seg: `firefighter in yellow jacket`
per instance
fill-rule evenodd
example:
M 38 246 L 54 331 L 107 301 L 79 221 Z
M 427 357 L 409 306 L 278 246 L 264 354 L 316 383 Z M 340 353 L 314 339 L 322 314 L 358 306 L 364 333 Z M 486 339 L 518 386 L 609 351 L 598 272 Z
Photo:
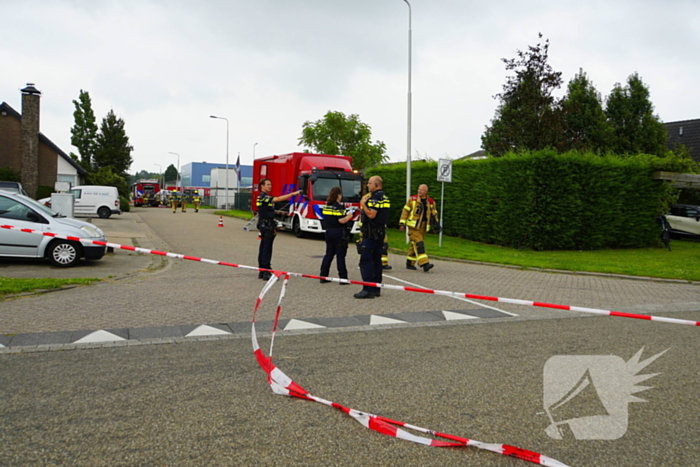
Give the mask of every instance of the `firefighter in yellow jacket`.
M 177 208 L 178 204 L 178 199 L 177 192 L 174 188 L 168 198 L 170 204 L 172 208 L 173 213 L 176 213 Z
M 428 189 L 427 185 L 423 184 L 418 187 L 417 195 L 412 195 L 407 201 L 401 214 L 400 222 L 400 230 L 403 231 L 408 228 L 409 239 L 411 243 L 408 251 L 406 263 L 406 269 L 417 270 L 416 265 L 427 272 L 435 266 L 429 262 L 425 247 L 424 240 L 427 232 L 431 230 L 431 225 L 438 225 L 438 216 L 435 202 L 432 198 L 428 197 Z
M 194 190 L 192 197 L 192 200 L 194 207 L 195 212 L 198 212 L 200 204 L 200 200 L 201 200 L 198 190 Z

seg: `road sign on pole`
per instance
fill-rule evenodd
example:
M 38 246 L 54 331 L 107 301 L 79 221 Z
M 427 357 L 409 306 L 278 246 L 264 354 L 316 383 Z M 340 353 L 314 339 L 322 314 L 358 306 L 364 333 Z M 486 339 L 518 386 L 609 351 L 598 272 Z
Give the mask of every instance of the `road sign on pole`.
M 441 182 L 445 182 L 452 183 L 452 161 L 447 159 L 440 159 L 438 165 L 438 169 L 437 180 Z
M 441 193 L 440 224 L 441 228 L 443 225 L 443 217 L 444 195 L 444 182 L 452 183 L 452 161 L 447 159 L 440 159 L 438 165 L 438 169 L 437 180 L 440 181 L 442 186 Z M 439 234 L 439 247 L 442 247 L 442 229 Z

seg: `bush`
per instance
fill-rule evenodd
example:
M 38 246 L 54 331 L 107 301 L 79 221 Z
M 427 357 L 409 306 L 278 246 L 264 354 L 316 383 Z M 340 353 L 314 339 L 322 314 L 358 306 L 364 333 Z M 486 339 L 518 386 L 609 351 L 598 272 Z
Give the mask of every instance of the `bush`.
M 657 244 L 659 231 L 653 217 L 667 211 L 668 207 L 677 197 L 677 192 L 666 182 L 652 179 L 652 173 L 659 170 L 683 171 L 682 163 L 675 159 L 644 155 L 624 157 L 604 156 L 574 152 L 558 154 L 551 149 L 480 160 L 453 161 L 453 183 L 445 183 L 444 216 L 444 234 L 492 244 L 539 250 L 583 250 L 607 248 L 643 247 Z M 367 176 L 380 175 L 384 180 L 385 191 L 392 203 L 390 226 L 396 226 L 405 200 L 405 163 L 368 169 Z M 440 185 L 437 181 L 437 162 L 417 162 L 412 165 L 412 193 L 416 193 L 418 185 L 427 182 L 431 189 L 430 194 L 440 206 Z
M 129 199 L 123 196 L 120 196 L 120 208 L 122 212 L 129 212 L 130 210 L 130 206 Z
M 10 167 L 2 166 L 0 169 L 0 181 L 6 181 L 21 182 L 20 173 L 9 168 Z
M 55 191 L 53 187 L 47 186 L 39 186 L 37 189 L 37 194 L 36 199 L 40 199 L 50 197 L 52 193 L 56 192 Z

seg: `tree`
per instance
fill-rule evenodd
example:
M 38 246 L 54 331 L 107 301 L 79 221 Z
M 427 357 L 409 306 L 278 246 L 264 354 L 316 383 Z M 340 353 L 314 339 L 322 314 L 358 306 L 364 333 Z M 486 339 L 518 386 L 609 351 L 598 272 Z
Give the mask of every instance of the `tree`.
M 178 172 L 174 165 L 170 164 L 166 169 L 164 173 L 164 180 L 165 182 L 172 181 L 176 181 L 178 178 Z
M 131 152 L 133 151 L 133 147 L 129 144 L 129 140 L 124 128 L 124 121 L 116 116 L 113 110 L 110 110 L 106 117 L 103 118 L 99 133 L 96 138 L 97 146 L 94 157 L 94 168 L 98 170 L 105 167 L 111 167 L 113 172 L 126 180 L 129 177 L 127 172 L 132 162 Z
M 583 71 L 579 70 L 578 74 L 569 82 L 567 94 L 561 101 L 560 105 L 563 113 L 563 141 L 561 149 L 564 151 L 573 150 L 588 151 L 604 153 L 609 149 L 613 131 L 607 122 L 600 95 Z
M 129 194 L 129 186 L 126 179 L 119 174 L 114 173 L 113 169 L 109 166 L 105 166 L 94 172 L 87 174 L 86 180 L 88 184 L 102 186 L 112 186 L 117 187 L 120 196 L 128 198 Z
M 371 128 L 366 124 L 360 121 L 358 115 L 354 114 L 347 117 L 341 112 L 333 111 L 328 111 L 322 119 L 315 122 L 306 121 L 302 126 L 302 135 L 299 139 L 300 145 L 304 145 L 319 153 L 328 154 L 338 154 L 352 157 L 354 169 L 361 170 L 381 163 L 388 159 L 386 152 L 386 144 L 380 141 L 371 142 Z
M 79 162 L 82 167 L 88 171 L 91 170 L 96 148 L 96 139 L 98 130 L 94 113 L 91 104 L 91 99 L 88 92 L 81 89 L 78 100 L 72 100 L 75 107 L 74 115 L 74 125 L 71 129 L 71 144 L 77 148 L 81 158 L 72 153 L 70 157 Z
M 608 98 L 605 113 L 613 132 L 612 143 L 612 148 L 615 153 L 622 154 L 636 154 L 640 153 L 653 154 L 662 157 L 667 154 L 666 144 L 667 134 L 664 126 L 659 117 L 653 114 L 653 106 L 649 98 L 650 94 L 648 89 L 636 72 L 629 77 L 624 88 L 617 82 Z
M 516 51 L 517 59 L 501 59 L 506 65 L 506 70 L 513 70 L 516 76 L 509 76 L 501 94 L 494 96 L 500 103 L 491 125 L 482 136 L 482 146 L 490 155 L 501 156 L 511 150 L 536 150 L 557 146 L 560 141 L 562 122 L 561 112 L 552 93 L 562 85 L 561 72 L 555 72 L 547 62 L 548 56 L 549 40 L 541 41 L 543 34 L 539 33 L 540 42 L 535 46 L 529 46 L 527 51 Z

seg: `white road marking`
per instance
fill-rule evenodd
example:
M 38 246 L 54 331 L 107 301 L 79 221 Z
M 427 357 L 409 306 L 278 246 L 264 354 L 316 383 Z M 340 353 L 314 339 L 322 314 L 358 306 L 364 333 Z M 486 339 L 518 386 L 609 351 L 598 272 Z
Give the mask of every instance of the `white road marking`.
M 508 312 L 491 306 L 487 305 L 462 297 L 448 296 L 444 296 L 446 297 L 464 301 L 482 307 L 490 309 L 512 316 L 518 316 L 517 314 Z M 409 282 L 389 275 L 383 274 L 383 277 L 387 277 L 394 280 L 408 285 L 413 287 L 420 288 L 428 288 L 421 285 Z

